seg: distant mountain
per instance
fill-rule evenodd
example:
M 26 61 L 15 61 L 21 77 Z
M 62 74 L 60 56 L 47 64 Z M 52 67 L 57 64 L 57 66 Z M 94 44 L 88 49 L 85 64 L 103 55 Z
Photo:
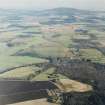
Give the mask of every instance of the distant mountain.
M 0 16 L 6 16 L 6 18 L 8 21 L 15 20 L 22 20 L 22 17 L 25 16 L 33 16 L 46 17 L 46 19 L 44 19 L 40 18 L 40 23 L 45 24 L 51 25 L 52 24 L 60 24 L 67 23 L 82 22 L 93 23 L 104 22 L 105 18 L 105 12 L 101 11 L 103 12 L 99 11 L 93 11 L 83 10 L 71 8 L 53 8 L 55 9 L 50 9 L 38 11 L 32 10 L 13 10 L 9 9 L 9 10 L 4 9 L 0 9 Z M 49 21 L 44 21 L 47 19 Z
M 37 10 L 37 15 L 47 15 L 45 16 L 54 15 L 58 15 L 62 16 L 65 15 L 69 15 L 82 14 L 90 14 L 95 12 L 91 11 L 83 10 L 71 8 L 53 8 L 55 9 L 51 9 L 40 11 L 38 12 Z
M 29 15 L 27 14 L 36 15 L 34 14 L 41 15 L 52 15 L 50 14 L 59 15 L 63 15 L 67 14 L 65 15 L 69 14 L 67 15 L 76 14 L 81 14 L 79 13 L 84 14 L 89 14 L 99 12 L 104 12 L 105 14 L 105 11 L 93 11 L 83 10 L 71 8 L 65 8 L 61 7 L 63 8 L 58 8 L 43 10 L 38 11 L 32 10 L 21 10 L 7 9 L 0 9 L 0 14 L 12 13 L 17 14 L 15 13 L 25 14 Z
M 56 15 L 67 15 L 80 14 L 80 13 L 83 14 L 88 14 L 86 13 L 90 14 L 96 12 L 94 11 L 83 10 L 71 8 L 53 8 L 55 9 L 50 9 L 38 11 L 32 10 L 20 10 L 6 9 L 0 9 L 0 14 L 12 13 L 16 14 L 17 13 L 24 14 L 22 15 L 26 14 L 29 15 L 27 14 L 34 15 L 53 15 L 51 14 Z

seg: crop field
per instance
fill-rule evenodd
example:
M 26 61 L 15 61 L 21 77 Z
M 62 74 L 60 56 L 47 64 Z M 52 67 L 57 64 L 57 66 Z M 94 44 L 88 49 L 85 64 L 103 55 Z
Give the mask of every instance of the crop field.
M 74 91 L 78 92 L 82 92 L 91 91 L 92 90 L 92 86 L 86 84 L 80 83 L 80 82 L 68 79 L 60 79 L 60 84 L 59 85 L 61 89 L 62 90 L 68 92 Z
M 80 57 L 88 59 L 90 59 L 94 62 L 96 62 L 105 63 L 105 62 L 103 62 L 105 58 L 105 57 L 101 52 L 96 49 L 81 49 L 79 53 L 80 53 Z
M 30 75 L 34 75 L 36 71 L 40 70 L 40 68 L 33 66 L 29 66 L 31 67 L 23 67 L 12 70 L 4 73 L 0 75 L 0 78 L 6 78 L 10 79 L 9 78 L 21 79 L 25 80 L 23 79 L 27 80 Z
M 54 73 L 56 68 L 49 68 L 49 69 L 35 77 L 35 78 L 32 79 L 32 81 L 38 81 L 38 80 L 42 81 L 46 81 L 54 79 L 66 79 L 67 77 L 60 74 L 55 73 L 57 74 Z
M 40 99 L 27 101 L 18 103 L 12 104 L 9 105 L 36 105 L 34 104 L 39 105 L 57 105 L 59 104 L 51 103 L 47 102 L 45 98 L 44 99 Z
M 8 104 L 6 105 L 14 103 L 23 102 L 28 100 L 32 100 L 37 99 L 44 98 L 48 97 L 47 91 L 45 90 L 50 89 L 57 89 L 57 86 L 52 83 L 53 82 L 47 81 L 38 81 L 32 82 L 28 81 L 14 80 L 16 81 L 12 80 L 0 80 L 0 104 L 3 105 Z M 8 90 L 7 88 L 8 86 Z

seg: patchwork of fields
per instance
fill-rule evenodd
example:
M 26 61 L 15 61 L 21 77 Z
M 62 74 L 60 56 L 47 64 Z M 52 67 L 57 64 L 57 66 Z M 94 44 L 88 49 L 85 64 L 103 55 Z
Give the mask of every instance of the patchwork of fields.
M 20 11 L 9 11 L 3 14 L 1 9 L 0 16 L 1 16 L 0 21 L 1 26 L 0 27 L 0 72 L 6 71 L 7 69 L 7 72 L 2 73 L 0 74 L 0 78 L 24 78 L 36 75 L 36 71 L 40 72 L 43 67 L 40 67 L 40 69 L 34 65 L 30 67 L 27 67 L 21 68 L 22 65 L 42 63 L 48 62 L 48 58 L 55 58 L 60 57 L 60 58 L 64 57 L 75 58 L 89 59 L 95 62 L 101 63 L 105 63 L 105 42 L 104 44 L 105 37 L 104 32 L 105 34 L 105 24 L 103 18 L 105 15 L 103 12 L 94 12 L 84 11 L 73 10 L 69 8 L 65 8 L 62 12 L 61 10 L 64 8 L 59 8 L 57 9 L 51 10 L 50 9 L 48 13 L 47 10 L 38 12 L 33 11 L 29 11 L 21 13 Z M 45 78 L 45 80 L 48 79 L 45 75 L 46 73 L 43 74 L 39 73 L 40 74 L 39 76 L 32 79 L 33 80 L 38 80 L 40 76 L 40 75 L 44 75 L 42 79 L 41 80 Z M 19 67 L 20 65 L 20 68 L 9 71 L 8 72 L 8 68 Z M 34 14 L 30 15 L 30 12 Z M 67 11 L 70 10 L 70 12 Z
M 26 90 L 24 96 L 25 98 L 27 90 L 29 91 L 33 89 L 30 94 L 35 95 L 33 92 L 37 93 L 37 90 L 43 88 L 42 84 L 48 82 L 44 90 L 48 89 L 49 82 L 54 83 L 53 85 L 60 91 L 66 92 L 77 91 L 75 92 L 93 91 L 93 92 L 98 90 L 100 94 L 104 91 L 105 87 L 104 82 L 105 84 L 105 12 L 97 11 L 88 11 L 69 8 L 57 8 L 53 9 L 41 11 L 27 10 L 28 11 L 23 10 L 19 11 L 19 10 L 0 10 L 0 82 L 7 88 L 7 83 L 11 83 L 11 79 L 12 81 L 13 89 L 19 90 L 17 92 L 22 91 L 20 90 L 25 90 L 23 85 L 26 84 Z M 5 94 L 5 89 L 9 92 L 11 92 L 11 84 L 9 84 L 9 89 L 5 88 L 1 85 L 1 94 L 3 89 Z M 33 104 L 38 101 L 31 101 L 25 103 Z M 50 104 L 47 102 L 45 102 L 45 105 Z M 19 83 L 20 84 L 16 84 L 17 79 Z M 17 86 L 14 88 L 14 84 Z M 41 91 L 39 95 L 41 96 Z M 98 97 L 102 100 L 102 98 Z M 10 82 L 7 81 L 10 80 Z

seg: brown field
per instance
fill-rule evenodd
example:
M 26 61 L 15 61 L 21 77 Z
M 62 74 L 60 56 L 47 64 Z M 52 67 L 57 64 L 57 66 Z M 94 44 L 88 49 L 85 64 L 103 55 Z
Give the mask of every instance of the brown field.
M 58 105 L 56 104 L 47 102 L 46 99 L 36 99 L 38 100 L 34 100 L 22 102 L 13 104 L 9 104 L 12 105 Z
M 69 92 L 73 91 L 78 92 L 82 92 L 91 91 L 92 90 L 92 86 L 82 83 L 80 83 L 80 82 L 68 79 L 60 79 L 60 83 L 57 84 L 59 88 L 63 91 Z
M 63 31 L 64 33 L 64 30 L 69 31 L 73 31 L 79 27 L 78 25 L 62 25 L 64 26 L 59 25 L 61 26 L 56 26 L 52 27 L 54 26 L 48 27 L 42 27 L 42 32 L 62 32 Z

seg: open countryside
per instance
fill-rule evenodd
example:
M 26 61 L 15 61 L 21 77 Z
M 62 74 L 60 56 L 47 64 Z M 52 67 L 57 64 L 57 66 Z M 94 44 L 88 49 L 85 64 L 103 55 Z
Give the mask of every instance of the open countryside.
M 82 10 L 70 8 L 56 8 L 54 9 L 45 10 L 41 11 L 27 10 L 28 11 L 23 10 L 19 11 L 20 10 L 6 10 L 4 9 L 0 10 L 0 105 L 61 105 L 91 105 L 105 105 L 105 44 L 105 12 L 101 11 L 94 11 Z

